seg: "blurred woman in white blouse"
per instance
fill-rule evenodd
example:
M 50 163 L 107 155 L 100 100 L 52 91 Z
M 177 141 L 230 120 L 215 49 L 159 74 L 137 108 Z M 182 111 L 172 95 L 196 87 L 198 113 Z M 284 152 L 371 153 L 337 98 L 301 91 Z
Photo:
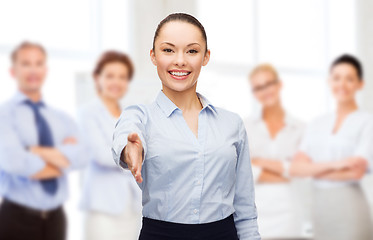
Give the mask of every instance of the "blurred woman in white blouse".
M 314 219 L 315 239 L 320 240 L 364 240 L 373 239 L 372 232 L 372 225 L 369 214 L 370 210 L 359 183 L 373 159 L 373 119 L 372 115 L 359 109 L 356 100 L 356 93 L 363 88 L 363 71 L 359 60 L 350 55 L 343 55 L 335 60 L 332 64 L 330 70 L 329 86 L 336 103 L 336 110 L 318 118 L 309 125 L 306 131 L 300 147 L 300 151 L 296 156 L 290 170 L 292 175 L 304 177 L 309 176 L 314 177 L 315 192 L 314 197 Z
M 133 180 L 132 176 L 130 172 L 123 172 L 115 163 L 112 158 L 111 147 L 112 138 L 115 125 L 121 113 L 120 99 L 126 94 L 129 83 L 133 75 L 133 65 L 129 57 L 124 53 L 113 51 L 109 51 L 104 53 L 98 61 L 94 70 L 93 75 L 97 89 L 98 97 L 81 109 L 79 113 L 82 131 L 87 147 L 87 154 L 90 154 L 91 160 L 85 175 L 82 204 L 83 209 L 86 210 L 85 227 L 85 239 L 90 240 L 100 240 L 104 239 L 117 240 L 121 240 L 125 239 L 132 240 L 138 239 L 141 223 L 141 191 Z
M 245 121 L 248 133 L 250 150 L 253 167 L 254 179 L 256 183 L 255 189 L 258 214 L 258 225 L 263 239 L 288 238 L 296 238 L 301 237 L 303 219 L 299 211 L 301 207 L 297 199 L 297 195 L 290 183 L 288 172 L 290 162 L 297 150 L 304 130 L 304 125 L 299 121 L 291 116 L 282 106 L 280 95 L 282 87 L 282 83 L 275 68 L 268 64 L 262 64 L 253 69 L 250 75 L 250 84 L 254 96 L 261 106 L 261 111 Z

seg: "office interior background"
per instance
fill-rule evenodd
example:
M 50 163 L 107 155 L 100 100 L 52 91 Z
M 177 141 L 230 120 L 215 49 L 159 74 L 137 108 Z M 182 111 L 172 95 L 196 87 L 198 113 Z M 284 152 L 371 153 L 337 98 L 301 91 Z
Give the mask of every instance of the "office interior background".
M 284 106 L 293 115 L 306 122 L 334 108 L 327 84 L 328 68 L 333 59 L 344 52 L 356 55 L 362 60 L 365 72 L 365 87 L 358 97 L 359 105 L 363 109 L 373 112 L 373 17 L 373 1 L 367 0 L 192 0 L 68 0 L 61 1 L 39 0 L 18 0 L 6 1 L 0 0 L 0 103 L 11 97 L 16 89 L 15 83 L 9 74 L 10 52 L 19 43 L 24 40 L 36 41 L 47 47 L 49 72 L 43 94 L 49 103 L 75 116 L 78 107 L 92 98 L 95 94 L 91 72 L 97 58 L 104 50 L 115 49 L 128 53 L 134 61 L 136 73 L 128 94 L 123 101 L 124 105 L 135 103 L 150 103 L 162 87 L 149 57 L 149 51 L 152 45 L 153 35 L 159 21 L 172 12 L 186 12 L 195 15 L 205 27 L 211 52 L 211 60 L 201 73 L 198 84 L 198 90 L 217 105 L 238 113 L 244 118 L 258 110 L 258 105 L 254 100 L 248 85 L 248 73 L 256 64 L 265 62 L 272 63 L 279 71 L 284 87 L 282 98 Z M 83 214 L 77 209 L 80 196 L 80 173 L 76 172 L 70 176 L 70 199 L 66 205 L 69 216 L 69 240 L 80 239 Z M 373 178 L 368 175 L 363 182 L 368 198 L 373 205 Z

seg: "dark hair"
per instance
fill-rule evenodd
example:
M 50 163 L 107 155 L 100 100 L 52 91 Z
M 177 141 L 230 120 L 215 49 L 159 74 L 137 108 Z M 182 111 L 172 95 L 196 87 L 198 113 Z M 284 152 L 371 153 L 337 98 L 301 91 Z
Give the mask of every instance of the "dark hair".
M 47 55 L 45 48 L 41 45 L 41 44 L 33 42 L 28 41 L 24 41 L 15 47 L 11 53 L 11 59 L 12 63 L 14 63 L 17 57 L 18 52 L 26 48 L 36 48 L 40 50 L 46 57 Z
M 184 13 L 172 13 L 162 20 L 158 25 L 154 35 L 153 44 L 153 52 L 155 48 L 155 41 L 159 34 L 162 28 L 166 23 L 176 21 L 186 22 L 198 27 L 201 32 L 202 36 L 205 41 L 206 45 L 206 53 L 207 51 L 207 37 L 206 32 L 203 26 L 196 18 L 191 15 Z
M 101 73 L 101 72 L 105 66 L 107 64 L 115 62 L 119 62 L 126 66 L 128 69 L 129 76 L 129 80 L 131 80 L 133 76 L 134 72 L 134 67 L 132 62 L 130 58 L 127 54 L 116 51 L 110 50 L 112 51 L 107 51 L 103 53 L 97 62 L 93 72 L 93 77 L 95 77 Z
M 355 69 L 359 78 L 360 81 L 364 80 L 363 79 L 363 70 L 361 62 L 355 57 L 351 55 L 347 54 L 343 54 L 343 55 L 335 59 L 332 64 L 330 68 L 330 71 L 336 66 L 340 64 L 348 64 L 352 65 Z

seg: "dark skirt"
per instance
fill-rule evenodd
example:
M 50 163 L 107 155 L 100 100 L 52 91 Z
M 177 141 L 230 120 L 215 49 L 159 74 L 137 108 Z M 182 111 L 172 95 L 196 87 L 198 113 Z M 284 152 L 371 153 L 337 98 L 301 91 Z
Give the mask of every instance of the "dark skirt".
M 139 240 L 238 240 L 237 232 L 232 214 L 230 216 L 224 219 L 215 222 L 199 224 L 184 224 L 162 221 L 143 217 L 143 223 L 140 235 Z

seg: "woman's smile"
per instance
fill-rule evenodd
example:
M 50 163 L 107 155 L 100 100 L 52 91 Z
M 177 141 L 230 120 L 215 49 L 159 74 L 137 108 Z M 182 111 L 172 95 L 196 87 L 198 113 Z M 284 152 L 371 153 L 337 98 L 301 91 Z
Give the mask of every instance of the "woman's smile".
M 182 70 L 177 70 L 173 69 L 173 70 L 168 71 L 169 75 L 173 78 L 177 80 L 183 80 L 187 79 L 191 72 L 192 71 Z

